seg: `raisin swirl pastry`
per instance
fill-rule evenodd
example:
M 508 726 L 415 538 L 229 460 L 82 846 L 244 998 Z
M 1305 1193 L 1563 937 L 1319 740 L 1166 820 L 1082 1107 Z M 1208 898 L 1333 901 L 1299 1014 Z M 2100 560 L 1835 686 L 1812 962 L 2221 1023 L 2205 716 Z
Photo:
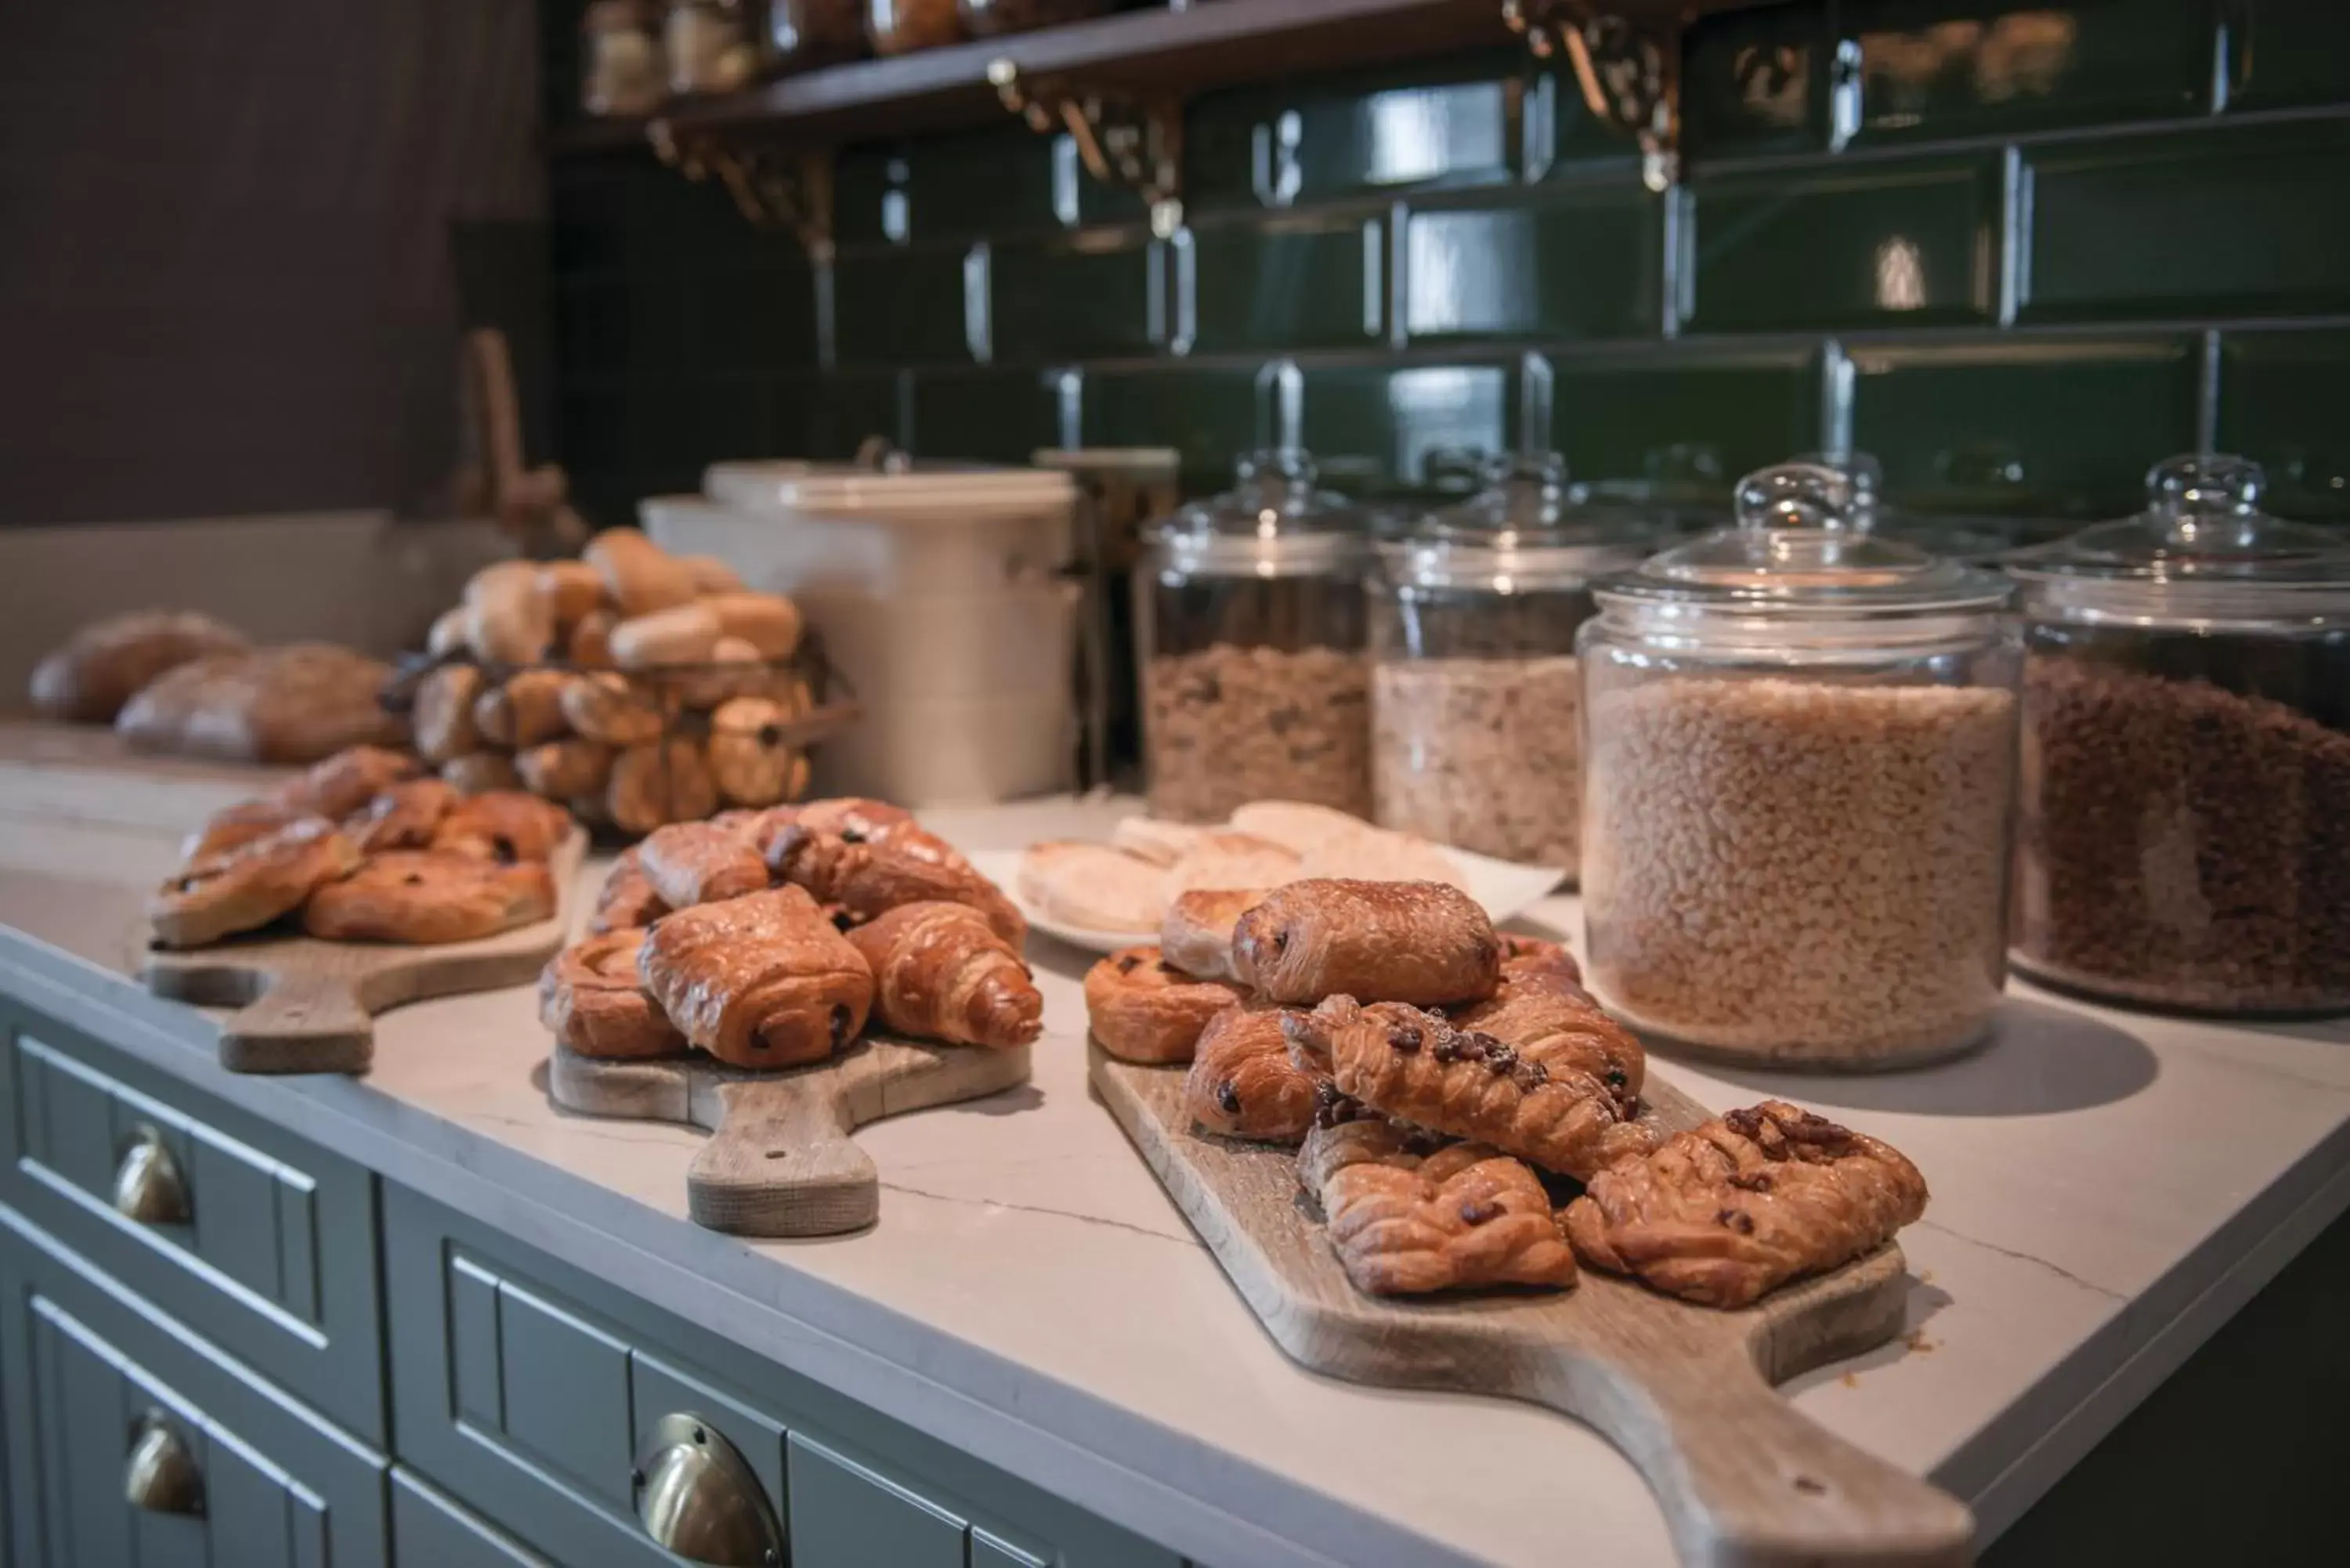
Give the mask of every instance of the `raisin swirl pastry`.
M 442 780 L 429 776 L 390 785 L 344 823 L 344 830 L 365 854 L 394 849 L 419 848 L 430 845 L 440 824 L 458 804 L 457 791 Z
M 1593 1057 L 1557 1040 L 1529 1056 L 1491 1035 L 1460 1031 L 1440 1015 L 1397 1003 L 1361 1004 L 1351 997 L 1336 995 L 1307 1014 L 1294 1014 L 1284 1022 L 1290 1043 L 1303 1064 L 1328 1071 L 1340 1092 L 1388 1116 L 1464 1138 L 1480 1140 L 1544 1168 L 1584 1179 L 1620 1158 L 1644 1154 L 1655 1147 L 1656 1129 L 1628 1115 L 1619 1091 L 1586 1069 Z
M 823 1060 L 847 1045 L 862 1030 L 874 998 L 870 966 L 800 888 L 787 887 L 672 912 L 653 926 L 639 954 L 639 979 L 691 1044 L 734 1066 L 786 1067 Z
M 1305 1138 L 1297 1161 L 1301 1186 L 1319 1202 L 1340 1264 L 1357 1289 L 1377 1295 L 1418 1294 L 1465 1287 L 1513 1284 L 1566 1288 L 1576 1282 L 1576 1267 L 1539 1179 L 1526 1165 L 1484 1144 L 1448 1142 L 1365 1115 L 1341 1096 L 1328 1096 Z
M 507 864 L 447 852 L 400 850 L 370 856 L 349 876 L 317 888 L 303 909 L 306 932 L 325 940 L 433 945 L 476 940 L 552 918 L 556 909 L 553 878 L 544 863 Z
M 637 961 L 646 934 L 642 929 L 621 929 L 590 937 L 560 951 L 543 970 L 537 985 L 540 1021 L 565 1046 L 583 1055 L 603 1058 L 640 1058 L 682 1053 L 686 1041 L 640 984 Z
M 1317 1088 L 1326 1080 L 1294 1062 L 1289 1053 L 1279 1010 L 1236 1004 L 1214 1015 L 1199 1036 L 1185 1085 L 1185 1106 L 1196 1126 L 1224 1136 L 1294 1146 L 1305 1135 L 1314 1117 Z
M 1563 1215 L 1568 1236 L 1580 1257 L 1593 1267 L 1636 1276 L 1655 1288 L 1711 1307 L 1741 1308 L 1791 1278 L 1828 1270 L 1874 1251 L 1922 1215 L 1929 1194 L 1915 1165 L 1889 1146 L 1781 1101 L 1767 1101 L 1674 1135 L 1652 1153 L 1598 1171 Z
M 394 784 L 420 776 L 423 769 L 415 757 L 373 745 L 363 744 L 348 747 L 312 765 L 277 791 L 275 798 L 302 812 L 335 819 L 346 818 L 367 805 L 374 797 Z
M 156 943 L 166 948 L 196 947 L 269 924 L 300 907 L 321 885 L 349 873 L 361 860 L 358 848 L 331 821 L 303 816 L 235 846 L 194 857 L 154 894 L 148 909 Z
M 1476 1001 L 1491 994 L 1498 982 L 1502 944 L 1483 909 L 1457 888 L 1435 882 L 1394 883 L 1310 878 L 1278 888 L 1237 920 L 1232 945 L 1234 977 L 1270 1001 L 1310 1005 L 1336 994 L 1426 1006 Z
M 1152 1064 L 1190 1063 L 1202 1032 L 1217 1014 L 1244 999 L 1243 993 L 1225 982 L 1200 980 L 1164 963 L 1157 947 L 1140 946 L 1119 950 L 1096 963 L 1085 976 L 1084 986 L 1091 1036 L 1110 1054 L 1125 1061 Z
M 226 852 L 281 830 L 292 823 L 314 815 L 274 795 L 233 804 L 213 814 L 199 830 L 186 837 L 181 847 L 182 863 L 191 863 Z

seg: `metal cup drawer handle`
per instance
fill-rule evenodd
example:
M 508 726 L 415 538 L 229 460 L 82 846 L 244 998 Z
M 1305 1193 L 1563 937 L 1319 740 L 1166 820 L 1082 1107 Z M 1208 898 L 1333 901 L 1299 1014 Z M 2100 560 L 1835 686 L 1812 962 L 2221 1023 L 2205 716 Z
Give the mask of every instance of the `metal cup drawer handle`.
M 125 1472 L 124 1497 L 132 1506 L 146 1511 L 165 1515 L 201 1516 L 204 1511 L 203 1476 L 186 1442 L 161 1411 L 149 1410 L 132 1424 L 132 1443 Z
M 113 1182 L 112 1205 L 118 1213 L 142 1224 L 184 1224 L 192 1218 L 192 1204 L 186 1181 L 159 1127 L 143 1122 L 136 1130 L 131 1146 L 123 1156 Z
M 732 1444 L 700 1418 L 685 1412 L 660 1417 L 639 1453 L 632 1478 L 639 1521 L 653 1543 L 682 1558 L 718 1568 L 779 1568 L 783 1561 L 781 1528 L 757 1478 Z

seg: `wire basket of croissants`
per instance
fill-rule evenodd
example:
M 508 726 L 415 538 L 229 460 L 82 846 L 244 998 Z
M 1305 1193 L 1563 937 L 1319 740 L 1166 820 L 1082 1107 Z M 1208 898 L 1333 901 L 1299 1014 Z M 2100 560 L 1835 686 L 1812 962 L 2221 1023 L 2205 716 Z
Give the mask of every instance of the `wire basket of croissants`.
M 608 529 L 591 539 L 579 560 L 497 562 L 474 574 L 460 604 L 435 620 L 424 654 L 409 659 L 384 689 L 384 705 L 407 717 L 418 753 L 462 793 L 521 788 L 565 805 L 578 819 L 613 836 L 639 837 L 671 822 L 699 821 L 723 808 L 764 808 L 800 800 L 809 785 L 812 748 L 858 718 L 858 705 L 786 596 L 751 590 L 715 557 L 675 557 L 635 529 Z

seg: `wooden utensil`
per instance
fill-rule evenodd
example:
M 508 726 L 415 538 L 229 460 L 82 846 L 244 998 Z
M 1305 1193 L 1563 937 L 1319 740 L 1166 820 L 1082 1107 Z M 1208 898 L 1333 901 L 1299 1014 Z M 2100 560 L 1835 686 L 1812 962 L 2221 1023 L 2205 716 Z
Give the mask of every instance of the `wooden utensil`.
M 877 1118 L 995 1094 L 1030 1080 L 1030 1051 L 941 1046 L 868 1038 L 837 1058 L 806 1068 L 772 1073 L 735 1068 L 702 1055 L 632 1061 L 589 1059 L 557 1044 L 551 1053 L 548 1093 L 556 1105 L 583 1114 L 680 1122 L 712 1133 L 687 1175 L 689 1213 L 697 1223 L 716 1231 L 765 1237 L 817 1236 L 858 1230 L 877 1220 L 879 1200 L 879 1177 L 871 1159 L 847 1135 Z
M 1683 1562 L 1717 1568 L 1796 1568 L 1796 1564 L 1947 1565 L 1971 1560 L 1972 1516 L 1960 1501 L 1830 1434 L 1775 1394 L 1773 1384 L 1886 1343 L 1900 1330 L 1907 1286 L 1903 1254 L 1891 1244 L 1832 1273 L 1780 1290 L 1742 1312 L 1711 1312 L 1586 1269 L 1575 1289 L 1560 1294 L 1496 1293 L 1412 1301 L 1367 1297 L 1347 1281 L 1318 1220 L 1304 1203 L 1290 1152 L 1194 1135 L 1182 1107 L 1183 1072 L 1120 1063 L 1091 1046 L 1091 1079 L 1103 1099 L 1277 1345 L 1307 1368 L 1365 1384 L 1476 1393 L 1528 1400 L 1587 1422 L 1631 1459 L 1660 1499 Z M 1666 1126 L 1688 1128 L 1708 1118 L 1702 1107 L 1652 1078 L 1648 1096 Z M 1572 1556 L 1573 1521 L 1562 1520 L 1562 1561 Z
M 140 976 L 155 995 L 194 1004 L 236 1010 L 222 1024 L 217 1047 L 222 1066 L 239 1073 L 366 1072 L 372 1059 L 372 1017 L 403 1003 L 530 982 L 563 942 L 588 839 L 577 829 L 549 860 L 558 898 L 555 918 L 477 940 L 432 946 L 334 942 L 299 935 L 259 934 L 187 951 L 148 950 L 138 954 Z

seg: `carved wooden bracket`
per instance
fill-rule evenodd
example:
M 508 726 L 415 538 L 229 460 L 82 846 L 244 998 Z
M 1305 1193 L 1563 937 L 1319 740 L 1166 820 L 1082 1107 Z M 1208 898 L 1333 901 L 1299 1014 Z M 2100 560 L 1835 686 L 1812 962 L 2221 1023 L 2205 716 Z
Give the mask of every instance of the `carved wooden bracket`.
M 989 78 L 1005 108 L 1019 116 L 1033 130 L 1045 134 L 1069 133 L 1086 171 L 1102 183 L 1139 192 L 1149 203 L 1152 229 L 1161 238 L 1170 237 L 1182 226 L 1182 105 L 1179 98 L 1146 96 L 1047 78 L 1024 78 L 1014 61 L 1001 57 L 989 65 Z
M 1524 36 L 1533 54 L 1544 59 L 1564 56 L 1571 65 L 1586 104 L 1596 118 L 1633 136 L 1641 150 L 1644 183 L 1660 192 L 1679 178 L 1679 36 L 1675 23 L 1637 23 L 1606 10 L 1607 0 L 1503 0 L 1503 16 L 1510 28 Z
M 679 130 L 665 119 L 656 119 L 648 126 L 648 137 L 661 161 L 696 182 L 715 179 L 726 189 L 743 218 L 758 227 L 792 231 L 813 258 L 828 258 L 833 245 L 833 161 L 829 152 L 797 151 L 726 138 L 715 132 Z

